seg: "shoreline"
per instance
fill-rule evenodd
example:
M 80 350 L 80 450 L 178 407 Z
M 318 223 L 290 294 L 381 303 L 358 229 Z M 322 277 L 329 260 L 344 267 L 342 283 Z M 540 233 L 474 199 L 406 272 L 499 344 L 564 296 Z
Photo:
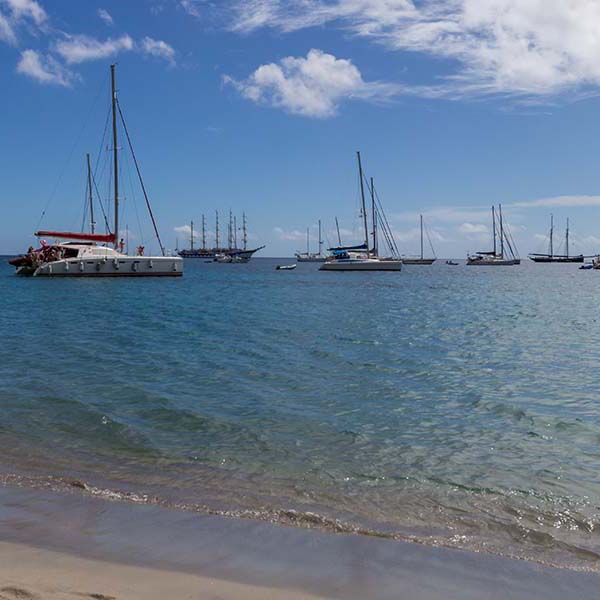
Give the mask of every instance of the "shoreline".
M 49 582 L 47 588 L 29 590 L 42 598 L 63 598 L 47 591 L 59 589 L 61 579 L 86 583 L 86 589 L 59 592 L 65 594 L 97 594 L 122 599 L 163 597 L 166 589 L 178 591 L 170 597 L 267 598 L 406 598 L 424 600 L 494 597 L 490 590 L 502 590 L 502 598 L 593 598 L 600 584 L 600 575 L 553 568 L 529 562 L 452 549 L 428 547 L 408 542 L 392 541 L 347 534 L 335 534 L 208 515 L 200 515 L 153 506 L 128 504 L 81 496 L 0 486 L 0 587 L 24 588 Z M 96 589 L 108 572 L 113 588 Z M 146 589 L 158 589 L 163 581 L 162 596 L 145 594 Z M 145 588 L 153 580 L 157 585 Z

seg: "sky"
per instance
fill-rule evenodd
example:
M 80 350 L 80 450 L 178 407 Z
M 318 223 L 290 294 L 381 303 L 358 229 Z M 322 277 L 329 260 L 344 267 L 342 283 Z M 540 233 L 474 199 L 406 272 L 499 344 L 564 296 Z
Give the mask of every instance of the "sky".
M 318 219 L 322 221 L 326 245 L 336 243 L 335 221 L 338 217 L 344 244 L 361 240 L 356 152 L 360 149 L 367 178 L 372 176 L 402 254 L 414 254 L 419 248 L 418 214 L 422 214 L 439 257 L 459 257 L 491 246 L 491 205 L 500 203 L 521 255 L 546 250 L 550 217 L 553 213 L 558 247 L 570 217 L 572 253 L 600 254 L 600 3 L 595 0 L 82 0 L 0 0 L 0 141 L 0 253 L 9 254 L 26 250 L 36 229 L 85 229 L 86 152 L 91 154 L 100 198 L 108 205 L 110 142 L 103 136 L 110 102 L 109 65 L 116 62 L 118 96 L 164 243 L 169 248 L 189 246 L 189 221 L 199 224 L 205 213 L 209 244 L 214 236 L 215 209 L 225 224 L 230 208 L 237 217 L 247 214 L 250 245 L 267 245 L 262 256 L 287 256 L 304 249 L 307 227 L 315 250 Z M 131 242 L 157 248 L 123 132 L 120 136 L 122 215 Z

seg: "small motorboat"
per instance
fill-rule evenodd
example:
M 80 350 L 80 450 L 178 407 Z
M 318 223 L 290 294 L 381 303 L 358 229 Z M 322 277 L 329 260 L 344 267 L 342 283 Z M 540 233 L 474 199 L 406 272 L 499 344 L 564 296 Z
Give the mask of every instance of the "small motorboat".
M 458 266 L 459 263 L 451 260 L 446 260 L 445 263 L 447 265 L 454 266 Z
M 276 266 L 276 270 L 292 270 L 296 269 L 297 265 L 298 264 L 293 264 L 289 265 L 278 265 Z
M 583 270 L 587 270 L 594 269 L 594 265 L 592 264 L 584 264 L 578 267 L 580 268 L 578 269 Z

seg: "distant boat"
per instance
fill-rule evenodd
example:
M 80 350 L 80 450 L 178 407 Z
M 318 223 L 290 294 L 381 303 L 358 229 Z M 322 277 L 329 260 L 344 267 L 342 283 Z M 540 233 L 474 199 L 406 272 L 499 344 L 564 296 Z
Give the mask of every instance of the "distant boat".
M 445 263 L 446 265 L 455 266 L 459 265 L 459 263 L 451 260 L 446 260 Z
M 516 254 L 516 247 L 512 238 L 507 230 L 502 214 L 501 205 L 499 205 L 499 232 L 497 235 L 495 206 L 492 207 L 493 239 L 493 251 L 481 251 L 467 257 L 467 265 L 474 266 L 512 266 L 520 264 L 520 260 Z M 498 249 L 497 238 L 499 238 L 499 252 Z
M 430 238 L 429 240 L 434 256 L 433 258 L 425 258 L 424 255 L 423 232 L 423 215 L 420 215 L 420 257 L 403 256 L 402 259 L 403 264 L 412 265 L 429 265 L 433 264 L 436 260 L 435 254 Z
M 318 253 L 310 253 L 310 246 L 309 229 L 307 227 L 306 252 L 302 253 L 298 252 L 294 254 L 298 262 L 318 262 L 316 263 L 324 262 L 326 259 L 322 252 L 322 247 L 323 243 L 321 233 L 321 220 L 318 221 L 319 233 L 319 238 L 318 245 L 319 249 Z
M 238 248 L 237 233 L 238 231 L 237 222 L 231 211 L 229 215 L 228 238 L 228 242 L 226 247 L 222 247 L 220 244 L 219 211 L 216 211 L 215 234 L 215 246 L 212 248 L 207 248 L 206 241 L 206 236 L 205 217 L 203 213 L 202 218 L 202 246 L 199 248 L 195 248 L 194 222 L 190 222 L 190 248 L 177 251 L 180 257 L 194 259 L 192 258 L 211 259 L 216 262 L 232 263 L 248 262 L 256 252 L 266 247 L 264 246 L 252 249 L 247 249 L 247 225 L 246 214 L 243 212 L 243 222 L 242 226 L 243 238 L 243 248 Z M 231 261 L 222 257 L 231 257 Z
M 360 152 L 357 153 L 360 186 L 362 217 L 364 229 L 364 243 L 353 246 L 340 246 L 329 249 L 331 256 L 321 265 L 320 270 L 327 271 L 401 271 L 402 264 L 393 235 L 380 203 L 377 207 L 374 185 L 372 177 L 370 186 L 372 209 L 372 228 L 373 248 L 369 248 L 369 231 L 364 189 L 364 180 Z M 380 226 L 393 256 L 386 258 L 379 257 L 378 236 L 378 231 Z
M 292 270 L 296 269 L 297 265 L 296 264 L 293 264 L 289 265 L 278 265 L 276 266 L 276 270 Z
M 183 273 L 183 261 L 178 257 L 168 257 L 162 244 L 133 149 L 116 91 L 116 67 L 113 63 L 110 68 L 111 92 L 112 138 L 111 142 L 114 204 L 112 232 L 105 214 L 106 233 L 99 233 L 95 230 L 93 189 L 97 189 L 90 167 L 89 153 L 87 157 L 87 177 L 86 206 L 89 202 L 90 232 L 54 231 L 37 231 L 34 235 L 39 238 L 50 238 L 57 240 L 69 240 L 49 243 L 42 239 L 40 248 L 36 250 L 31 246 L 27 253 L 8 262 L 15 267 L 18 275 L 57 277 L 142 277 L 171 276 L 180 277 Z M 144 246 L 138 246 L 136 256 L 125 253 L 125 242 L 120 236 L 119 220 L 120 212 L 118 123 L 120 119 L 135 166 L 161 251 L 161 256 L 144 256 Z
M 593 266 L 595 265 L 593 264 L 583 264 L 579 266 L 580 271 L 581 270 L 587 270 L 597 268 Z
M 582 254 L 570 256 L 569 252 L 569 218 L 567 222 L 565 238 L 565 255 L 560 255 L 554 254 L 553 236 L 554 232 L 553 215 L 551 215 L 549 238 L 549 254 L 532 253 L 528 255 L 532 261 L 540 263 L 584 263 L 584 257 Z

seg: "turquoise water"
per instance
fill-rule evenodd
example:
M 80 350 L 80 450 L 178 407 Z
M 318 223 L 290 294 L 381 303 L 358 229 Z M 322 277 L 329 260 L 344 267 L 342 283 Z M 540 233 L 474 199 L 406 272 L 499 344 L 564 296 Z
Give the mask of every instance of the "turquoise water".
M 274 271 L 276 260 L 256 259 L 248 265 L 223 265 L 189 261 L 182 280 L 49 280 L 16 278 L 7 264 L 0 266 L 0 479 L 14 485 L 48 487 L 310 527 L 385 536 L 510 555 L 581 569 L 600 570 L 600 408 L 598 386 L 600 272 L 579 271 L 576 265 L 534 265 L 490 269 L 460 266 L 405 267 L 402 273 L 320 273 L 317 265 L 302 264 L 294 271 Z

